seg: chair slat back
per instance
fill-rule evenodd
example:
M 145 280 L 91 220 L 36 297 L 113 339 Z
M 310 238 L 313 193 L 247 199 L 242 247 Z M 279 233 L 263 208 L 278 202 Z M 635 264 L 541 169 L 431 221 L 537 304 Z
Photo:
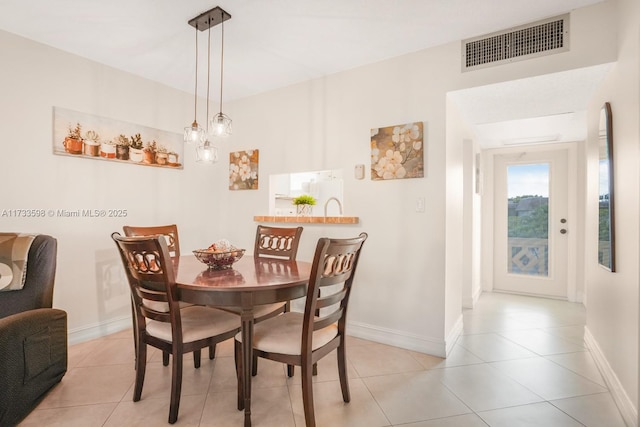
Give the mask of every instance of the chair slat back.
M 171 257 L 180 257 L 180 248 L 177 224 L 170 224 L 172 225 L 152 226 L 123 226 L 124 235 L 129 237 L 140 236 L 144 236 L 161 235 L 165 237 L 168 249 Z
M 177 298 L 173 266 L 165 238 L 161 235 L 125 237 L 116 232 L 111 235 L 118 248 L 131 290 L 134 307 L 134 311 L 139 329 L 144 329 L 146 324 L 145 319 L 150 319 L 177 325 L 181 323 Z
M 366 233 L 361 233 L 358 237 L 347 239 L 336 239 L 320 238 L 317 244 L 307 292 L 303 328 L 303 349 L 306 345 L 310 350 L 313 331 L 326 327 L 337 322 L 339 333 L 344 332 L 348 302 L 359 258 L 364 241 L 368 237 Z M 319 316 L 316 315 L 322 307 L 326 313 Z M 338 289 L 328 288 L 333 285 L 340 285 Z M 321 293 L 320 288 L 325 288 Z
M 300 237 L 304 227 L 289 228 L 285 227 L 271 227 L 258 225 L 256 235 L 254 249 L 254 256 L 260 257 L 264 256 L 271 257 L 278 257 L 292 260 L 296 260 Z

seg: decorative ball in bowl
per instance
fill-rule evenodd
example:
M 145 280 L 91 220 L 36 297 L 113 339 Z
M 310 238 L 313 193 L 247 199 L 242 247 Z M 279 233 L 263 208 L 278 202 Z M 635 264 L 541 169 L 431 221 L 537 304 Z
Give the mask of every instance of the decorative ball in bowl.
M 218 252 L 212 249 L 202 249 L 198 250 L 194 250 L 193 253 L 198 260 L 208 265 L 209 269 L 218 270 L 223 270 L 232 268 L 232 265 L 240 259 L 244 255 L 245 249 L 234 249 L 226 251 L 220 251 Z

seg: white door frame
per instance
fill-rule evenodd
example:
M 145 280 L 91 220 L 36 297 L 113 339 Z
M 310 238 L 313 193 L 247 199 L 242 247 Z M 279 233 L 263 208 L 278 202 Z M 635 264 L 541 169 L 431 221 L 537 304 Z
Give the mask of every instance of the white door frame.
M 578 186 L 577 143 L 568 143 L 545 144 L 485 150 L 483 152 L 483 161 L 484 167 L 483 175 L 482 220 L 482 285 L 483 291 L 493 291 L 494 241 L 494 184 L 494 155 L 515 154 L 523 152 L 546 151 L 556 149 L 564 149 L 568 151 L 568 218 L 577 218 Z M 577 234 L 581 228 L 579 227 L 580 221 L 573 220 L 568 235 L 568 247 L 567 300 L 574 302 L 579 301 L 576 282 L 577 262 Z

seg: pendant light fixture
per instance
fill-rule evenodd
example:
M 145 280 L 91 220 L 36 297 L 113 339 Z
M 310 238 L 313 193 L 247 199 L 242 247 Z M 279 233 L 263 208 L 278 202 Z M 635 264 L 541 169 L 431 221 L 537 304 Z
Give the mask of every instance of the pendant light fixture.
M 204 131 L 199 125 L 197 121 L 197 103 L 198 93 L 197 89 L 198 85 L 198 28 L 196 22 L 195 31 L 195 77 L 194 100 L 194 120 L 192 125 L 184 128 L 184 142 L 192 144 L 202 142 L 204 138 Z
M 224 137 L 231 135 L 232 131 L 232 122 L 231 118 L 222 112 L 223 90 L 223 81 L 224 59 L 224 20 L 223 18 L 221 28 L 221 50 L 220 73 L 220 93 L 219 112 L 211 120 L 211 131 L 215 136 Z
M 208 134 L 209 134 L 209 124 L 207 124 L 207 133 L 202 144 L 197 147 L 196 152 L 196 161 L 200 163 L 215 163 L 218 159 L 217 147 L 211 145 Z M 207 87 L 206 106 L 207 118 L 209 115 L 210 75 L 211 30 L 209 26 L 208 33 L 207 56 Z
M 197 30 L 201 31 L 208 30 L 207 77 L 207 132 L 202 132 L 202 135 L 197 142 L 201 142 L 196 149 L 196 161 L 203 163 L 214 163 L 218 161 L 218 152 L 217 147 L 213 146 L 208 135 L 221 136 L 225 136 L 231 134 L 231 121 L 227 116 L 222 113 L 222 83 L 223 51 L 221 51 L 221 72 L 220 113 L 209 121 L 210 70 L 211 63 L 210 59 L 211 47 L 211 28 L 222 23 L 222 50 L 224 46 L 224 21 L 230 19 L 231 15 L 218 6 L 188 21 L 189 25 L 193 26 L 196 30 L 196 58 L 197 56 Z M 187 139 L 187 129 L 192 130 L 197 124 L 194 118 L 194 124 L 190 127 L 185 129 L 185 142 Z M 223 118 L 223 127 L 213 127 L 218 124 L 218 116 Z M 196 86 L 197 84 L 197 64 L 196 66 Z M 214 129 L 221 129 L 222 131 L 218 132 Z

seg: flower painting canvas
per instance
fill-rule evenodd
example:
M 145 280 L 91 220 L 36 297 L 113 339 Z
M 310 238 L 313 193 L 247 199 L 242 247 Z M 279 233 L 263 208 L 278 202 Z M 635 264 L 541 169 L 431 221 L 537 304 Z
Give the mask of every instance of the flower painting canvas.
M 371 129 L 371 180 L 385 180 L 424 177 L 424 126 L 421 121 L 407 124 Z
M 259 150 L 255 149 L 256 150 L 239 151 L 230 153 L 229 176 L 229 190 L 258 190 L 258 176 Z

